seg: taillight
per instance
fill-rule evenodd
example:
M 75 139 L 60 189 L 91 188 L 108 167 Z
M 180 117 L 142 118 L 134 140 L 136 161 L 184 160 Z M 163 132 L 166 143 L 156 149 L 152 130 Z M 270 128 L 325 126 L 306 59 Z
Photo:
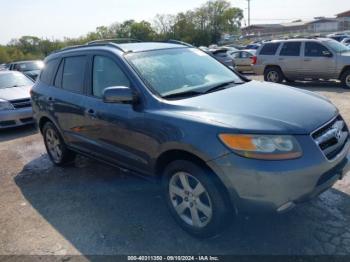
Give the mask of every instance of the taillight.
M 257 62 L 257 56 L 253 56 L 252 59 L 252 63 L 254 66 Z

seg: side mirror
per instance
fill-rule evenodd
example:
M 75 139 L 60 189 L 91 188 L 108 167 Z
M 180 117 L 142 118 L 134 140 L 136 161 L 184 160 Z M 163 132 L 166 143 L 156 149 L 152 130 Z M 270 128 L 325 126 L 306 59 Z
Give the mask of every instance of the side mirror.
M 119 87 L 110 87 L 105 89 L 103 95 L 103 100 L 105 103 L 109 103 L 128 104 L 132 104 L 136 102 L 137 101 L 137 97 L 129 87 L 117 86 Z
M 324 51 L 322 52 L 323 56 L 328 57 L 333 57 L 332 53 L 328 51 Z

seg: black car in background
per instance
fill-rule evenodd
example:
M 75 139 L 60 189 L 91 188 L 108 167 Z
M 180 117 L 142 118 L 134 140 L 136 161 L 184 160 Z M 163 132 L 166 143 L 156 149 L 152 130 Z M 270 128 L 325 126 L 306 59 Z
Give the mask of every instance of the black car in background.
M 13 62 L 8 65 L 8 69 L 12 71 L 17 71 L 21 72 L 29 77 L 35 81 L 39 74 L 41 69 L 45 66 L 44 65 L 43 61 L 39 60 L 35 60 L 31 61 L 23 61 Z

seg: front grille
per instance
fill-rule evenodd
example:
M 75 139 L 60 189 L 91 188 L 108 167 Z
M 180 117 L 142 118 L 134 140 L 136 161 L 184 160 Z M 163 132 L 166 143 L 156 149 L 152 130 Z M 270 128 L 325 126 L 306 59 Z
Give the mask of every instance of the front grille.
M 343 149 L 345 145 L 349 138 L 349 131 L 343 118 L 340 115 L 332 121 L 316 131 L 312 135 L 313 138 L 322 151 L 329 160 L 334 159 Z
M 12 105 L 13 105 L 15 109 L 18 109 L 30 107 L 32 106 L 30 98 L 26 99 L 22 99 L 14 100 L 10 101 Z

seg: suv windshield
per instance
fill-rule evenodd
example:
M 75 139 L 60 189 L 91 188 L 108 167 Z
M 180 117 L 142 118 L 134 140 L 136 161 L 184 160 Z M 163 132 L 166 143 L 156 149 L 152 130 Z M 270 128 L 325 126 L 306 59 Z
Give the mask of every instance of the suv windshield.
M 331 41 L 327 41 L 326 43 L 334 52 L 338 53 L 349 52 L 350 50 L 350 48 L 334 40 L 329 40 Z
M 126 57 L 135 68 L 148 86 L 162 97 L 173 96 L 177 94 L 186 94 L 189 96 L 199 94 L 203 94 L 211 90 L 215 90 L 215 87 L 224 87 L 225 83 L 230 84 L 235 84 L 243 83 L 243 80 L 228 68 L 207 54 L 199 50 L 192 48 L 180 48 L 174 49 L 161 50 L 129 54 Z
M 33 85 L 33 83 L 29 78 L 25 76 L 21 73 L 13 72 L 10 72 L 6 73 L 0 74 L 0 89 L 10 88 L 13 87 L 26 86 Z

